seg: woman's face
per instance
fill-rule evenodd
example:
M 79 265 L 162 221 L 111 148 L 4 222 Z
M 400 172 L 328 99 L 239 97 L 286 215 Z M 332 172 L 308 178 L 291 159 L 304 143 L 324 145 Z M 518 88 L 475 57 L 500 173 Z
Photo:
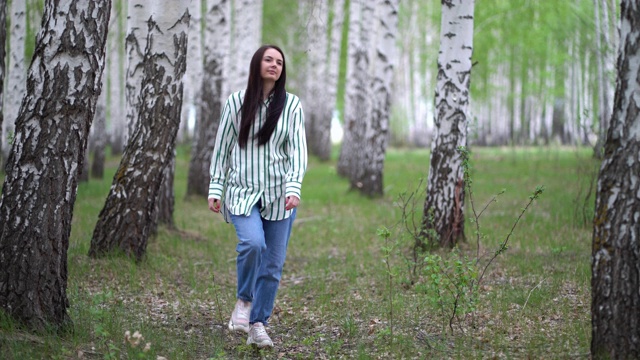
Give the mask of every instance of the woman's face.
M 261 77 L 265 80 L 269 80 L 275 82 L 280 78 L 283 66 L 283 60 L 282 56 L 278 50 L 269 47 L 264 53 L 262 58 L 261 67 Z

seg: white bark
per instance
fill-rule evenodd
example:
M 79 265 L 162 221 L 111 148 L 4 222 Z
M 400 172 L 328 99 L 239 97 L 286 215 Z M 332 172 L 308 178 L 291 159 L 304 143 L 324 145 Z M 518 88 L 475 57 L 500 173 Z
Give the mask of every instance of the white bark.
M 206 71 L 208 76 L 203 79 L 202 84 L 210 82 L 212 94 L 211 100 L 223 104 L 226 100 L 229 94 L 224 93 L 224 84 L 228 76 L 226 76 L 228 65 L 225 61 L 229 56 L 231 49 L 231 0 L 207 0 L 207 11 L 205 21 L 204 61 L 204 71 Z M 200 100 L 201 104 L 207 98 L 201 96 Z M 219 120 L 216 115 L 215 122 Z
M 637 315 L 640 311 L 640 226 L 640 133 L 640 108 L 639 103 L 640 81 L 638 77 L 640 70 L 640 26 L 638 22 L 640 7 L 636 1 L 623 0 L 621 6 L 621 44 L 619 51 L 618 74 L 613 113 L 605 145 L 604 158 L 601 165 L 597 188 L 592 247 L 592 303 L 591 310 L 592 318 L 591 357 L 597 359 L 635 359 L 640 357 L 640 319 Z
M 27 59 L 25 59 L 26 23 L 26 2 L 23 0 L 15 0 L 11 2 L 9 14 L 11 26 L 10 33 L 10 47 L 8 64 L 7 69 L 7 84 L 5 93 L 6 95 L 3 108 L 4 118 L 2 125 L 2 150 L 5 160 L 8 156 L 11 148 L 11 140 L 14 135 L 15 124 L 26 88 L 26 65 Z
M 4 169 L 4 160 L 2 148 L 4 142 L 5 142 L 3 130 L 4 116 L 3 112 L 4 104 L 4 96 L 5 96 L 3 83 L 5 83 L 6 71 L 6 22 L 7 8 L 6 6 L 7 0 L 0 0 L 0 38 L 2 42 L 0 45 L 0 94 L 0 166 Z
M 427 196 L 424 209 L 423 230 L 434 230 L 438 238 L 428 240 L 444 246 L 453 246 L 464 233 L 464 182 L 461 158 L 457 150 L 458 147 L 467 145 L 467 130 L 469 119 L 469 92 L 471 72 L 471 59 L 473 46 L 474 0 L 443 0 L 440 39 L 440 50 L 438 58 L 438 76 L 435 94 L 435 102 L 437 111 L 435 120 L 436 134 L 432 147 L 427 185 Z
M 350 2 L 349 57 L 349 64 L 347 76 L 347 97 L 345 105 L 345 118 L 344 135 L 337 172 L 350 179 L 351 188 L 356 189 L 369 196 L 377 196 L 383 193 L 382 179 L 384 155 L 386 150 L 391 102 L 391 84 L 396 57 L 397 12 L 399 4 L 395 1 L 379 1 L 373 2 L 360 0 Z
M 181 115 L 181 125 L 178 134 L 177 142 L 182 142 L 192 136 L 188 128 L 190 116 L 198 116 L 200 98 L 199 93 L 202 81 L 203 73 L 203 36 L 201 8 L 204 0 L 192 0 L 189 9 L 190 16 L 187 64 L 186 72 L 183 80 L 184 86 L 184 90 L 183 103 Z
M 374 9 L 370 1 L 360 0 L 351 0 L 349 8 L 348 55 L 348 62 L 345 89 L 346 96 L 345 101 L 343 131 L 344 135 L 337 166 L 337 170 L 339 174 L 352 180 L 357 178 L 356 166 L 359 162 L 358 158 L 361 154 L 362 139 L 365 133 L 367 119 L 371 116 L 371 101 L 368 90 L 370 82 L 369 67 L 371 60 L 368 55 L 371 44 L 371 27 L 373 23 Z M 357 186 L 362 184 L 354 184 Z
M 368 121 L 363 143 L 361 145 L 362 160 L 358 167 L 362 171 L 356 180 L 356 184 L 362 184 L 362 192 L 368 195 L 383 195 L 383 178 L 384 160 L 388 138 L 389 120 L 391 113 L 391 104 L 392 84 L 397 55 L 397 47 L 396 43 L 398 18 L 398 0 L 378 0 L 375 5 L 374 24 L 373 30 L 375 42 L 370 56 L 371 62 L 369 72 L 371 81 L 368 87 L 372 103 L 370 119 Z
M 228 94 L 223 94 L 223 87 L 227 68 L 223 60 L 228 57 L 230 46 L 230 0 L 207 0 L 205 19 L 204 47 L 203 51 L 204 63 L 198 102 L 199 106 L 191 154 L 187 186 L 187 194 L 206 197 L 208 193 L 208 186 L 210 179 L 209 171 L 210 159 L 215 143 L 215 135 L 217 131 L 222 108 Z
M 224 92 L 229 93 L 240 90 L 244 90 L 246 88 L 249 72 L 249 67 L 251 59 L 256 50 L 260 47 L 262 34 L 262 14 L 263 0 L 233 0 L 232 4 L 231 37 L 231 47 L 227 64 L 229 69 L 228 86 Z
M 107 61 L 107 66 L 105 80 L 105 90 L 107 94 L 106 120 L 110 135 L 111 151 L 115 154 L 121 154 L 126 144 L 127 124 L 126 112 L 125 108 L 126 104 L 125 59 L 125 40 L 127 8 L 125 0 L 113 0 L 109 27 Z
M 328 33 L 328 0 L 322 0 L 311 3 L 302 2 L 300 11 L 301 15 L 306 21 L 306 64 L 304 72 L 305 76 L 304 82 L 305 88 L 302 97 L 302 101 L 305 106 L 305 126 L 307 130 L 307 140 L 311 153 L 324 160 L 328 160 L 330 153 L 330 138 L 331 116 L 333 108 L 328 92 L 328 65 L 327 59 Z
M 345 0 L 333 0 L 333 15 L 331 27 L 331 36 L 329 40 L 329 58 L 327 76 L 327 90 L 328 102 L 327 106 L 332 109 L 330 124 L 330 127 L 332 125 L 333 115 L 333 111 L 336 111 L 336 105 L 338 101 L 338 88 L 340 64 L 342 59 L 341 52 L 342 36 L 345 14 L 344 10 L 345 6 Z M 328 146 L 331 147 L 331 142 Z
M 126 47 L 126 71 L 125 75 L 126 87 L 125 97 L 126 101 L 125 112 L 126 110 L 125 125 L 122 135 L 123 143 L 127 147 L 129 139 L 136 127 L 138 119 L 138 108 L 140 101 L 141 82 L 144 76 L 144 55 L 147 45 L 147 38 L 150 31 L 150 25 L 149 20 L 152 16 L 157 17 L 158 15 L 153 12 L 153 8 L 156 2 L 149 3 L 145 0 L 128 0 L 127 24 Z M 166 9 L 157 9 L 162 12 L 167 11 Z M 116 128 L 114 125 L 114 132 Z
M 172 162 L 176 136 L 179 127 L 182 101 L 182 78 L 185 73 L 189 22 L 188 6 L 189 0 L 166 0 L 154 2 L 148 6 L 151 16 L 148 21 L 148 31 L 144 40 L 143 61 L 138 70 L 144 74 L 140 87 L 136 126 L 123 155 L 104 207 L 100 214 L 91 242 L 90 256 L 102 255 L 119 247 L 126 253 L 140 260 L 145 253 L 148 239 L 154 229 L 155 211 L 162 183 L 171 184 L 164 171 Z
M 15 140 L 8 162 L 0 203 L 0 294 L 0 307 L 7 313 L 32 328 L 44 331 L 52 326 L 61 327 L 68 323 L 67 272 L 67 256 L 74 204 L 76 198 L 78 173 L 84 161 L 84 153 L 98 95 L 101 90 L 101 77 L 103 72 L 110 2 L 93 0 L 59 1 L 49 0 L 45 7 L 45 27 L 38 33 L 34 55 L 28 74 L 29 86 L 17 118 Z

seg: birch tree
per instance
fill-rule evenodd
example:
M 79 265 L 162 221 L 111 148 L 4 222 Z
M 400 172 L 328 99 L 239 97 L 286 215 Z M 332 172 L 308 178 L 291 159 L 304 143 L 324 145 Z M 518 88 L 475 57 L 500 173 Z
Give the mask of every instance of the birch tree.
M 147 41 L 152 25 L 148 19 L 153 15 L 154 5 L 143 1 L 129 1 L 127 12 L 127 34 L 125 43 L 126 53 L 126 74 L 125 79 L 126 87 L 125 126 L 121 126 L 121 118 L 115 119 L 114 124 L 118 124 L 119 137 L 126 147 L 138 124 L 139 118 L 141 95 L 140 91 L 144 77 L 145 53 L 148 45 Z M 163 170 L 161 186 L 151 220 L 149 234 L 155 234 L 158 223 L 164 223 L 173 228 L 173 211 L 174 207 L 173 182 L 175 160 L 173 158 L 175 154 L 172 150 L 170 154 L 172 159 L 168 162 L 169 166 Z M 120 61 L 117 71 L 121 69 Z
M 431 242 L 436 242 L 443 246 L 453 246 L 464 234 L 464 219 L 463 215 L 465 187 L 463 179 L 463 170 L 461 158 L 458 153 L 458 147 L 467 146 L 467 137 L 470 77 L 472 64 L 473 38 L 474 0 L 442 0 L 442 13 L 440 39 L 440 49 L 438 59 L 438 74 L 435 93 L 435 136 L 432 144 L 422 225 L 422 233 L 427 234 L 434 234 L 436 238 L 427 238 Z
M 227 77 L 228 81 L 225 85 L 229 85 L 223 92 L 227 94 L 246 88 L 249 72 L 249 67 L 250 61 L 254 53 L 259 47 L 261 42 L 262 26 L 262 16 L 263 0 L 232 0 L 231 41 L 231 47 L 227 63 L 229 72 Z
M 371 61 L 369 51 L 371 44 L 371 33 L 374 10 L 372 2 L 361 0 L 351 0 L 349 4 L 348 55 L 348 62 L 345 89 L 346 96 L 345 101 L 343 132 L 344 134 L 337 166 L 338 174 L 351 180 L 358 177 L 355 170 L 358 164 L 358 157 L 362 151 L 361 147 L 366 129 L 366 121 L 371 115 L 371 102 L 369 98 L 368 87 L 370 83 L 369 76 L 369 65 Z
M 5 141 L 3 138 L 4 134 L 3 130 L 4 116 L 4 85 L 3 87 L 6 72 L 5 63 L 6 51 L 5 47 L 6 45 L 6 16 L 7 0 L 0 0 L 0 166 L 4 166 L 4 159 L 2 149 Z
M 0 201 L 0 308 L 32 329 L 44 330 L 50 324 L 59 327 L 65 325 L 70 319 L 67 313 L 67 256 L 74 204 L 76 196 L 78 172 L 84 161 L 84 153 L 98 95 L 101 90 L 101 78 L 104 66 L 105 46 L 111 1 L 83 0 L 70 1 L 46 0 L 42 29 L 37 36 L 35 52 L 28 74 L 28 90 L 16 121 L 15 139 L 7 165 L 7 172 Z
M 327 55 L 328 37 L 328 0 L 320 0 L 320 1 L 300 3 L 302 17 L 306 19 L 306 39 L 305 43 L 307 47 L 305 52 L 307 56 L 304 73 L 305 74 L 303 102 L 305 107 L 305 126 L 307 130 L 307 141 L 311 153 L 323 160 L 329 160 L 331 145 L 330 138 L 331 122 L 333 107 L 328 90 L 329 84 Z
M 359 171 L 356 178 L 352 180 L 352 185 L 359 187 L 362 193 L 371 196 L 378 196 L 383 194 L 383 183 L 384 161 L 387 144 L 391 104 L 392 82 L 397 54 L 396 45 L 399 0 L 377 0 L 376 4 L 374 22 L 375 45 L 371 48 L 376 52 L 371 54 L 370 81 L 368 88 L 371 92 L 370 96 L 372 107 L 361 149 L 362 158 L 357 167 Z
M 10 44 L 7 75 L 6 97 L 3 108 L 4 116 L 4 120 L 2 124 L 2 150 L 3 158 L 7 159 L 11 146 L 10 140 L 13 136 L 16 120 L 26 88 L 26 66 L 25 53 L 26 31 L 26 1 L 11 1 L 10 14 L 10 21 L 11 25 L 10 34 Z
M 196 124 L 189 168 L 187 187 L 187 195 L 197 195 L 205 197 L 208 195 L 208 185 L 210 180 L 209 169 L 211 157 L 215 144 L 215 136 L 218 128 L 220 115 L 227 95 L 222 93 L 225 74 L 225 68 L 224 59 L 229 55 L 230 39 L 230 0 L 207 0 L 205 19 L 204 47 L 203 52 L 204 60 L 203 73 L 201 77 L 201 89 L 199 93 L 201 97 L 198 103 L 199 109 L 197 113 Z
M 176 159 L 176 152 L 174 148 L 169 155 L 168 163 L 165 167 L 161 175 L 162 179 L 160 188 L 158 192 L 156 206 L 153 214 L 152 212 L 152 219 L 150 227 L 149 234 L 156 234 L 157 230 L 158 224 L 164 224 L 170 229 L 174 229 L 175 227 L 173 216 L 175 205 L 174 183 Z M 179 123 L 177 132 L 181 128 Z
M 341 59 L 342 30 L 344 18 L 344 0 L 304 2 L 299 3 L 301 16 L 306 30 L 303 43 L 303 52 L 306 57 L 303 73 L 303 83 L 302 98 L 305 109 L 305 117 L 307 133 L 307 139 L 311 153 L 324 161 L 329 160 L 331 153 L 331 129 L 333 114 L 336 108 L 339 74 Z
M 398 15 L 398 1 L 351 1 L 350 21 L 356 20 L 355 28 L 350 28 L 350 68 L 347 78 L 347 101 L 345 105 L 345 136 L 342 147 L 338 166 L 339 172 L 348 176 L 352 189 L 357 189 L 367 196 L 377 196 L 383 194 L 383 167 L 387 141 L 391 103 L 391 85 L 396 57 L 396 39 Z
M 116 135 L 122 139 L 123 148 L 127 146 L 129 140 L 137 126 L 139 105 L 141 100 L 141 82 L 143 81 L 145 64 L 144 59 L 149 33 L 154 23 L 148 21 L 152 14 L 153 5 L 143 0 L 129 0 L 127 10 L 127 31 L 125 43 L 126 61 L 125 84 L 125 126 L 121 127 L 117 130 L 115 123 L 121 121 L 117 119 L 113 119 L 114 127 L 114 136 L 116 136 L 115 131 L 121 131 L 123 133 Z
M 331 134 L 334 118 L 334 114 L 338 109 L 338 98 L 340 79 L 340 69 L 345 57 L 342 56 L 342 48 L 343 30 L 345 18 L 345 0 L 333 0 L 330 34 L 328 49 L 329 56 L 328 59 L 328 68 L 326 77 L 327 107 L 332 110 L 328 124 L 328 142 L 321 142 L 325 145 L 318 148 L 318 157 L 322 160 L 328 160 L 331 156 L 332 141 Z
M 623 0 L 621 4 L 620 43 L 617 67 L 618 71 L 613 112 L 604 148 L 604 156 L 598 179 L 592 249 L 592 331 L 591 354 L 594 359 L 631 359 L 640 357 L 640 316 L 640 294 L 638 290 L 640 286 L 640 173 L 640 116 L 638 96 L 640 89 L 640 23 L 640 6 L 636 1 Z
M 146 44 L 139 70 L 144 74 L 141 82 L 135 129 L 127 145 L 113 180 L 112 185 L 94 231 L 89 252 L 90 256 L 97 257 L 119 249 L 139 261 L 145 253 L 148 238 L 153 229 L 155 211 L 165 168 L 169 166 L 172 160 L 177 132 L 180 125 L 180 116 L 183 89 L 182 80 L 186 66 L 189 21 L 188 6 L 189 0 L 165 0 L 148 4 L 152 14 L 147 23 L 148 32 L 145 39 L 131 39 L 139 44 L 141 40 Z
M 127 105 L 126 94 L 128 94 L 126 80 L 126 72 L 127 58 L 125 54 L 125 42 L 128 20 L 127 2 L 123 0 L 112 0 L 112 10 L 109 29 L 107 61 L 107 70 L 108 75 L 105 80 L 107 96 L 106 120 L 108 125 L 109 135 L 109 139 L 112 154 L 121 155 L 126 144 L 127 134 L 128 131 L 126 105 Z M 129 5 L 135 2 L 129 1 Z
M 199 90 L 201 86 L 203 74 L 203 25 L 201 13 L 203 4 L 205 4 L 206 0 L 192 0 L 189 7 L 190 19 L 190 27 L 189 32 L 187 66 L 183 81 L 184 85 L 183 105 L 181 112 L 181 125 L 179 130 L 177 140 L 179 144 L 190 137 L 189 130 L 189 120 L 192 112 L 195 112 L 196 117 L 200 107 L 199 104 L 200 99 Z

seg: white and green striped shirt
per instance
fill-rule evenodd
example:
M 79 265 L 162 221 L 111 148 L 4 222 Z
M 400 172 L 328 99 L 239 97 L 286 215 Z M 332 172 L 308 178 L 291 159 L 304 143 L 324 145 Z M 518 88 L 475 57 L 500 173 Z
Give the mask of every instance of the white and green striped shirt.
M 240 127 L 241 115 L 240 111 L 244 97 L 244 91 L 237 91 L 229 97 L 222 112 L 214 149 L 211 160 L 210 171 L 211 178 L 208 197 L 222 199 L 224 191 L 223 205 L 234 215 L 249 215 L 252 207 L 261 199 L 261 216 L 268 220 L 283 220 L 291 215 L 292 210 L 286 211 L 285 206 L 286 197 L 294 195 L 301 199 L 301 186 L 307 165 L 307 151 L 303 111 L 299 98 L 287 92 L 285 106 L 269 142 L 259 147 L 257 133 L 266 120 L 266 112 L 270 98 L 261 105 L 249 135 L 246 147 L 241 149 L 237 141 Z

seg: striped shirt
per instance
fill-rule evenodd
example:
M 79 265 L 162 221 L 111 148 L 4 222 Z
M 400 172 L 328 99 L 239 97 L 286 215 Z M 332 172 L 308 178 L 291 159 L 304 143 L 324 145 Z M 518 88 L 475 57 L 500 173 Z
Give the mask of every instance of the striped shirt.
M 266 121 L 266 112 L 270 97 L 260 107 L 250 131 L 247 143 L 244 149 L 240 148 L 237 140 L 239 132 L 241 117 L 240 111 L 244 97 L 244 91 L 237 91 L 229 97 L 222 112 L 214 150 L 212 154 L 210 169 L 211 178 L 208 198 L 223 199 L 223 214 L 225 208 L 233 215 L 249 215 L 252 207 L 261 200 L 261 215 L 264 219 L 273 221 L 287 219 L 293 211 L 285 209 L 286 197 L 294 195 L 301 199 L 301 186 L 307 165 L 307 149 L 304 125 L 304 114 L 299 98 L 292 94 L 286 93 L 285 105 L 276 127 L 269 141 L 262 146 L 258 146 L 257 133 Z

